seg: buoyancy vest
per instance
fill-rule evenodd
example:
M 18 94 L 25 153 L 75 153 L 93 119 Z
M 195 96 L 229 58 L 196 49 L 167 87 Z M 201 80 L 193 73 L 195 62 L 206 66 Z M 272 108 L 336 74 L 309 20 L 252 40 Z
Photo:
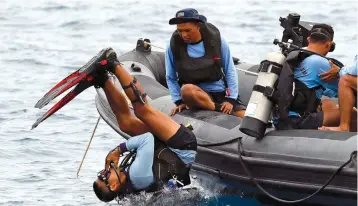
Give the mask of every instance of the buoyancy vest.
M 174 176 L 181 182 L 185 185 L 191 184 L 189 173 L 190 169 L 190 165 L 186 165 L 181 159 L 162 142 L 155 138 L 155 143 L 153 163 L 152 170 L 153 170 L 154 182 L 146 188 L 139 190 L 133 187 L 130 179 L 129 172 L 131 163 L 133 163 L 134 159 L 131 160 L 130 164 L 128 164 L 126 168 L 121 168 L 122 170 L 126 169 L 127 176 L 125 182 L 121 185 L 120 189 L 119 194 L 122 197 L 129 194 L 134 194 L 143 191 L 150 192 L 154 192 L 159 190 L 163 188 L 163 185 L 167 183 L 170 178 L 171 180 Z M 135 158 L 135 156 L 131 158 Z M 179 187 L 182 185 L 178 185 Z
M 175 69 L 178 75 L 179 83 L 182 84 L 196 84 L 204 82 L 210 82 L 217 81 L 223 78 L 225 85 L 225 87 L 228 88 L 224 73 L 222 68 L 221 51 L 221 39 L 219 30 L 213 25 L 209 23 L 200 23 L 200 30 L 205 50 L 205 55 L 201 57 L 197 58 L 193 58 L 188 55 L 187 49 L 187 45 L 180 36 L 178 31 L 175 31 L 172 36 L 170 42 L 170 46 L 173 54 L 174 64 Z

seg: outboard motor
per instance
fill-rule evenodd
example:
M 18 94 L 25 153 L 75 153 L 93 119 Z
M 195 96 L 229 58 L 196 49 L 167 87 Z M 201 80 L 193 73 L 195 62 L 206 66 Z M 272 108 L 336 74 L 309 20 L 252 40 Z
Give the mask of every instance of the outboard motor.
M 260 65 L 258 76 L 257 80 L 255 84 L 246 110 L 245 115 L 240 126 L 240 131 L 248 135 L 259 139 L 263 137 L 265 133 L 267 125 L 273 106 L 271 98 L 274 92 L 278 78 L 281 72 L 284 62 L 286 58 L 282 53 L 278 52 L 272 52 L 267 55 L 266 60 L 262 61 Z

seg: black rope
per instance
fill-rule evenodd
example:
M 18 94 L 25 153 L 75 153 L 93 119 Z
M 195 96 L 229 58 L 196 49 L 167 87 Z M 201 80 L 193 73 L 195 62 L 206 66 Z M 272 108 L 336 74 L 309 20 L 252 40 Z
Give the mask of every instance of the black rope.
M 298 203 L 306 200 L 312 197 L 322 191 L 325 187 L 329 185 L 329 183 L 333 180 L 336 175 L 340 173 L 343 168 L 351 162 L 353 161 L 355 155 L 357 155 L 357 151 L 353 151 L 350 156 L 350 159 L 337 169 L 336 171 L 327 181 L 322 187 L 310 195 L 304 198 L 296 200 L 286 200 L 278 198 L 274 196 L 268 192 L 263 188 L 261 186 L 256 180 L 253 176 L 250 171 L 247 167 L 242 158 L 241 153 L 242 151 L 243 153 L 241 138 L 242 137 L 238 138 L 238 144 L 239 154 L 238 152 L 240 163 L 245 171 L 256 186 L 265 194 L 271 198 L 279 202 L 291 204 Z

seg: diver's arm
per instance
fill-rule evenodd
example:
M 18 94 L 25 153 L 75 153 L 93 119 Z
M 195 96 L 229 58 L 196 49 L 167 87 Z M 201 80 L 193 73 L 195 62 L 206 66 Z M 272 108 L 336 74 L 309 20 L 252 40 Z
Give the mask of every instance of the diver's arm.
M 119 147 L 123 147 L 122 144 L 125 144 L 125 148 L 129 150 L 136 150 L 136 156 L 134 161 L 130 167 L 129 174 L 131 181 L 133 185 L 136 189 L 143 189 L 147 187 L 154 182 L 154 179 L 152 170 L 154 154 L 154 138 L 152 134 L 148 132 L 131 138 L 126 141 L 126 143 L 122 143 Z
M 238 84 L 239 84 L 238 80 L 238 76 L 229 47 L 226 41 L 222 38 L 221 49 L 221 53 L 223 68 L 224 73 L 230 90 L 230 94 L 229 96 L 227 95 L 228 98 L 236 100 L 238 96 Z
M 174 67 L 173 56 L 170 46 L 169 44 L 166 49 L 165 56 L 166 77 L 167 84 L 169 89 L 172 100 L 178 105 L 178 103 L 182 102 L 181 99 L 181 97 L 180 86 L 179 86 L 177 74 Z
M 152 134 L 148 132 L 143 134 L 142 134 L 131 138 L 122 143 L 108 153 L 107 158 L 106 156 L 105 168 L 108 169 L 111 162 L 113 162 L 117 167 L 119 161 L 120 155 L 126 152 L 131 150 L 135 150 L 137 152 L 136 153 L 137 158 L 139 153 L 139 160 L 144 158 L 145 154 L 143 156 L 143 153 L 149 152 L 146 150 L 149 150 L 151 146 L 150 142 L 150 138 L 153 138 Z M 152 151 L 154 148 L 153 146 Z

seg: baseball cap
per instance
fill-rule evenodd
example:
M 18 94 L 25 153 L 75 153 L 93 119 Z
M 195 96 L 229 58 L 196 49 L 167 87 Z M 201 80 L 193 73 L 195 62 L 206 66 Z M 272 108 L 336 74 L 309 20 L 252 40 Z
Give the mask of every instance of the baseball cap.
M 172 25 L 184 23 L 191 22 L 201 22 L 205 23 L 207 20 L 205 16 L 199 14 L 197 10 L 192 8 L 188 8 L 180 10 L 176 13 L 175 17 L 169 20 L 169 24 Z

